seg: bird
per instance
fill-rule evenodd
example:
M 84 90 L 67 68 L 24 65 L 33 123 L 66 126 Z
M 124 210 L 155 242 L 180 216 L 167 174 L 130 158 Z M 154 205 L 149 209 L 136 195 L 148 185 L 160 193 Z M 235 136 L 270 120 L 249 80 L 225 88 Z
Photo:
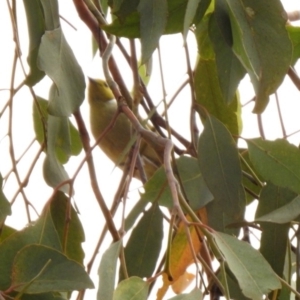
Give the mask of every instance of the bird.
M 96 141 L 106 129 L 115 115 L 118 109 L 118 104 L 107 82 L 101 79 L 95 79 L 89 78 L 88 91 L 88 99 L 90 110 L 90 121 L 91 131 Z M 122 169 L 125 163 L 126 155 L 124 157 L 124 151 L 132 140 L 132 124 L 124 113 L 120 113 L 117 118 L 113 127 L 100 140 L 98 145 L 110 160 Z M 142 139 L 139 150 L 139 152 L 145 173 L 148 179 L 154 174 L 161 164 L 161 161 L 155 150 Z M 140 173 L 136 167 L 133 176 L 138 179 L 141 179 Z

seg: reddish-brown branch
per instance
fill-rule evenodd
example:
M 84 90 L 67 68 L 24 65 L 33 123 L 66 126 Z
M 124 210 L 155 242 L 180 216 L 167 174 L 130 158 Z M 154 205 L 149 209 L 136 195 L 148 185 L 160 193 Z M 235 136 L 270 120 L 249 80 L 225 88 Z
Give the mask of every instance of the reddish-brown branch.
M 92 156 L 90 152 L 89 136 L 80 112 L 79 110 L 73 114 L 76 120 L 80 134 L 84 149 L 87 154 L 87 163 L 90 175 L 91 183 L 94 193 L 102 212 L 104 216 L 109 230 L 115 242 L 120 239 L 119 233 L 116 228 L 109 210 L 102 195 L 98 185 L 95 169 Z

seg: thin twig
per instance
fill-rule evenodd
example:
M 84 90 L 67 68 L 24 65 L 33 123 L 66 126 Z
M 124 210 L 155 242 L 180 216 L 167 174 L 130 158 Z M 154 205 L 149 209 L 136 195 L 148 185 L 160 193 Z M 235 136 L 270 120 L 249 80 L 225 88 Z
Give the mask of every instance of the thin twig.
M 283 135 L 283 139 L 284 138 L 286 139 L 287 136 L 284 124 L 282 115 L 279 101 L 277 92 L 275 92 L 275 96 L 277 109 L 280 123 Z

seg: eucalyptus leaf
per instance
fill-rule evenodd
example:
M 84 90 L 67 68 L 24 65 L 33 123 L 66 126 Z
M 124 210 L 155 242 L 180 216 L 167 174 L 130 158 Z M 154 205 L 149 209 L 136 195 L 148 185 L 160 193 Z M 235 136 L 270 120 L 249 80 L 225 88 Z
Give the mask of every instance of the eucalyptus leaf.
M 3 191 L 2 186 L 3 188 L 3 179 L 1 173 L 0 175 L 0 223 L 1 223 L 5 220 L 8 215 L 11 215 L 11 206 Z
M 195 32 L 200 56 L 195 69 L 195 84 L 196 104 L 196 108 L 202 119 L 206 119 L 203 115 L 203 108 L 210 114 L 219 119 L 222 123 L 226 125 L 230 132 L 234 134 L 240 134 L 242 127 L 240 106 L 240 102 L 237 92 L 235 96 L 226 103 L 227 92 L 221 89 L 221 82 L 228 80 L 228 75 L 223 72 L 219 73 L 217 65 L 216 56 L 213 45 L 210 38 L 209 31 L 209 26 L 210 15 L 207 15 L 197 27 Z M 227 56 L 223 59 L 231 61 L 232 54 L 227 51 Z M 223 67 L 225 67 L 225 63 L 223 63 Z M 222 58 L 219 56 L 218 60 Z M 218 53 L 220 56 L 220 51 Z
M 252 139 L 247 141 L 250 159 L 254 167 L 261 176 L 267 181 L 269 181 L 280 187 L 288 188 L 293 191 L 299 194 L 300 192 L 300 152 L 298 148 L 284 139 L 279 139 L 272 141 L 263 140 L 260 138 Z
M 37 63 L 38 52 L 41 41 L 42 36 L 45 31 L 45 23 L 43 14 L 43 10 L 41 5 L 40 0 L 23 0 L 25 10 L 27 19 L 29 39 L 29 48 L 27 60 L 30 70 L 25 82 L 28 86 L 33 86 L 41 80 L 46 74 L 38 68 Z
M 142 56 L 141 60 L 143 64 L 144 63 L 149 60 L 154 50 L 157 48 L 159 40 L 165 29 L 167 18 L 168 11 L 167 10 L 167 0 L 154 0 L 150 1 L 146 0 L 140 0 L 139 4 L 137 9 L 140 15 L 140 29 L 142 49 Z
M 256 101 L 254 109 L 254 113 L 262 113 L 268 104 L 270 94 L 274 93 L 283 80 L 291 63 L 292 55 L 292 45 L 285 27 L 287 19 L 284 9 L 280 0 L 269 1 L 251 0 L 226 0 L 228 7 L 233 36 L 233 49 L 237 56 L 243 64 L 250 76 L 256 93 Z
M 287 204 L 268 213 L 255 219 L 256 222 L 267 222 L 279 224 L 283 224 L 288 223 L 296 219 L 300 214 L 300 197 L 299 195 L 296 197 L 291 201 Z
M 48 246 L 59 251 L 62 251 L 62 246 L 56 229 L 50 214 L 46 209 L 34 225 L 30 225 L 24 229 L 16 232 L 12 234 L 3 241 L 0 245 L 0 290 L 6 290 L 10 285 L 11 278 L 10 278 L 9 274 L 12 274 L 12 267 L 15 257 L 20 250 L 24 247 L 28 245 L 35 244 L 39 244 Z
M 45 32 L 42 38 L 41 45 L 39 49 L 38 60 L 38 67 L 42 70 L 52 79 L 53 83 L 50 92 L 48 111 L 51 114 L 55 116 L 69 116 L 77 110 L 84 100 L 85 82 L 83 73 L 74 55 L 64 36 L 60 27 L 57 29 Z
M 218 232 L 213 233 L 215 241 L 221 252 L 227 265 L 234 275 L 237 280 L 242 291 L 245 296 L 253 300 L 259 300 L 263 299 L 263 296 L 276 289 L 281 289 L 281 283 L 268 263 L 259 252 L 251 247 L 248 243 L 241 241 L 236 238 L 226 234 Z
M 143 278 L 152 276 L 156 266 L 160 252 L 163 238 L 163 216 L 157 204 L 156 203 L 151 206 L 151 208 L 145 212 L 133 230 L 131 234 L 124 250 L 128 276 L 137 276 Z
M 115 291 L 112 299 L 115 300 L 147 300 L 148 298 L 148 294 L 149 284 L 144 281 L 140 278 L 135 276 L 124 280 L 120 283 Z
M 242 219 L 243 217 L 245 206 L 245 193 L 242 184 L 242 174 L 237 147 L 231 135 L 224 125 L 213 116 L 208 116 L 204 124 L 204 129 L 199 139 L 198 148 L 198 160 L 201 172 L 208 187 L 214 197 L 214 201 L 218 202 L 224 212 L 225 213 L 233 218 L 237 221 Z
M 110 245 L 110 246 L 105 252 L 102 257 L 98 271 L 99 279 L 99 288 L 97 294 L 97 300 L 108 299 L 112 299 L 113 295 L 116 275 L 117 263 L 119 256 L 120 251 L 122 244 L 122 240 L 120 240 Z
M 79 133 L 69 119 L 65 117 L 54 117 L 48 114 L 47 109 L 49 102 L 43 98 L 37 97 L 37 102 L 33 102 L 33 119 L 34 129 L 37 141 L 42 145 L 44 144 L 48 144 L 48 137 L 50 134 L 50 138 L 56 140 L 49 140 L 50 143 L 54 143 L 55 150 L 55 154 L 60 163 L 65 164 L 68 160 L 71 155 L 75 156 L 79 154 L 82 149 L 82 145 Z M 55 138 L 49 131 L 53 130 L 55 131 Z M 59 129 L 56 129 L 58 125 Z
M 58 251 L 42 245 L 27 245 L 19 252 L 18 252 L 14 260 L 13 269 L 12 284 L 15 288 L 16 291 L 23 291 L 23 289 L 28 293 L 41 293 L 57 291 L 65 291 L 80 290 L 88 288 L 93 288 L 93 284 L 82 266 L 74 261 L 69 259 L 62 253 Z
M 232 102 L 234 100 L 238 85 L 244 76 L 246 72 L 244 68 L 241 63 L 233 52 L 231 46 L 232 46 L 231 27 L 229 18 L 225 12 L 220 12 L 217 10 L 218 6 L 216 6 L 216 13 L 212 14 L 210 19 L 209 26 L 209 36 L 212 42 L 215 54 L 216 65 L 217 69 L 219 82 L 221 91 L 225 102 L 228 103 Z
M 260 243 L 260 251 L 272 267 L 275 272 L 281 277 L 283 277 L 283 273 L 286 253 L 288 246 L 288 235 L 290 226 L 288 222 L 277 224 L 266 222 L 261 222 L 260 227 L 262 231 Z M 256 212 L 256 219 L 271 214 L 283 208 L 291 203 L 296 196 L 296 194 L 287 189 L 281 188 L 268 183 L 261 191 L 259 203 Z M 288 217 L 286 213 L 282 212 L 280 218 Z M 300 215 L 300 200 L 298 211 Z

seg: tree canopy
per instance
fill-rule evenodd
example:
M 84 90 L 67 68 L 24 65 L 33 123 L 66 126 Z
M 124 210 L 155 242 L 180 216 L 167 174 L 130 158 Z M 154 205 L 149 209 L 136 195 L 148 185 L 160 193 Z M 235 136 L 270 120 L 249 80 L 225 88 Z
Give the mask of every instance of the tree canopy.
M 93 140 L 90 134 L 89 117 L 85 114 L 88 74 L 76 54 L 85 41 L 77 39 L 77 49 L 70 42 L 61 23 L 72 26 L 60 11 L 61 1 L 32 0 L 14 1 L 7 1 L 8 24 L 12 29 L 14 51 L 11 65 L 9 85 L 0 90 L 2 135 L 0 178 L 0 299 L 88 299 L 87 289 L 95 289 L 94 299 L 221 299 L 300 299 L 300 244 L 299 240 L 300 192 L 300 158 L 297 114 L 285 115 L 282 110 L 283 104 L 295 112 L 299 104 L 286 91 L 281 95 L 282 86 L 288 84 L 295 90 L 300 91 L 300 81 L 296 69 L 300 53 L 300 28 L 293 22 L 300 19 L 299 13 L 286 11 L 282 1 L 238 0 L 74 0 L 71 5 L 91 35 L 90 49 L 106 82 L 116 101 L 115 113 L 101 134 Z M 122 130 L 118 125 L 125 116 L 128 130 L 114 136 L 121 140 L 123 133 L 128 135 L 128 144 L 113 163 L 123 171 L 109 187 L 105 186 L 108 173 L 102 174 L 105 157 L 94 159 L 100 151 L 97 146 L 115 129 Z M 166 86 L 168 72 L 178 73 L 177 65 L 184 62 L 185 72 L 172 87 L 175 91 L 172 95 Z M 179 36 L 183 55 L 174 57 L 176 44 L 165 45 L 162 41 L 170 35 Z M 10 218 L 18 218 L 19 212 L 26 216 L 26 226 L 18 229 L 9 225 Z M 155 174 L 149 173 L 145 166 L 152 164 L 150 153 L 155 153 L 159 166 L 155 164 Z M 257 129 L 257 136 L 248 137 L 242 127 L 246 125 Z M 79 210 L 83 206 L 93 226 L 88 228 Z M 38 87 L 49 81 L 47 96 L 38 94 Z M 94 236 L 93 246 L 84 249 L 85 236 Z M 247 217 L 247 207 L 256 207 L 252 220 Z M 264 131 L 267 122 L 273 130 L 271 139 Z M 245 80 L 251 81 L 251 89 L 241 90 Z M 162 51 L 172 57 L 172 63 L 167 65 Z M 131 191 L 138 185 L 137 197 L 132 202 Z M 20 22 L 20 11 L 26 13 L 26 22 Z M 26 126 L 30 128 L 32 140 L 24 132 Z M 107 196 L 102 192 L 106 187 L 114 192 Z M 99 272 L 96 280 L 91 274 L 92 270 Z M 115 140 L 110 144 L 116 148 L 119 141 Z M 184 135 L 178 127 L 188 128 Z M 25 99 L 17 98 L 25 90 Z M 275 116 L 278 120 L 276 126 L 272 124 Z M 106 220 L 99 228 L 100 219 Z M 287 126 L 294 123 L 293 131 Z

